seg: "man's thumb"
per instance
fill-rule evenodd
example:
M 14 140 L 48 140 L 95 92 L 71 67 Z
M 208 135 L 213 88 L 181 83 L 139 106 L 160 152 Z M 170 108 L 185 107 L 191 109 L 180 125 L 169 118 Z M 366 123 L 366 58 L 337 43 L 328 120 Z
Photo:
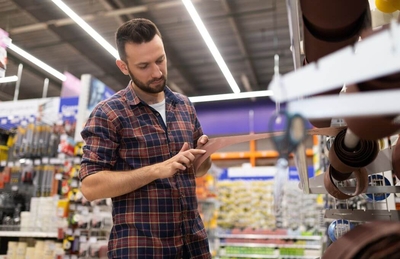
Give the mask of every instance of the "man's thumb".
M 185 151 L 189 149 L 189 144 L 186 142 L 185 142 L 182 147 L 180 151 L 181 152 Z

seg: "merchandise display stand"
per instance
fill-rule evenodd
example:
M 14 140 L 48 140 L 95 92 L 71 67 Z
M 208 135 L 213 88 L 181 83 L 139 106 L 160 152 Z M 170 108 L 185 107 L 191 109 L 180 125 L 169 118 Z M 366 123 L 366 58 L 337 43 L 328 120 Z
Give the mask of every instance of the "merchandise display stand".
M 343 84 L 348 85 L 380 77 L 400 71 L 400 24 L 393 19 L 388 30 L 384 30 L 358 42 L 353 46 L 349 46 L 344 48 L 296 70 L 274 78 L 270 83 L 268 88 L 274 92 L 272 99 L 278 102 L 285 102 L 289 101 L 294 104 L 296 99 L 305 97 L 332 90 Z M 375 111 L 375 106 L 371 106 L 364 111 L 365 115 L 380 113 Z M 351 109 L 347 115 L 358 116 L 362 109 L 356 110 L 354 114 Z M 305 111 L 310 111 L 310 107 L 306 107 L 301 113 Z M 326 118 L 321 112 L 321 117 L 317 118 Z M 359 99 L 356 96 L 352 99 Z M 398 110 L 392 111 L 397 112 Z
M 377 33 L 351 46 L 345 48 L 324 57 L 313 64 L 309 64 L 292 72 L 274 79 L 268 87 L 276 93 L 273 98 L 280 102 L 287 102 L 287 111 L 293 113 L 299 113 L 309 119 L 339 118 L 357 116 L 369 116 L 398 115 L 400 110 L 398 103 L 400 92 L 396 90 L 377 91 L 343 95 L 320 96 L 301 99 L 303 97 L 331 90 L 338 85 L 355 83 L 394 73 L 400 70 L 398 45 L 399 47 L 400 24 L 393 19 L 388 29 Z M 394 199 L 392 195 L 385 202 L 384 208 L 364 211 L 355 211 L 340 209 L 328 212 L 326 216 L 336 219 L 341 218 L 362 221 L 385 220 L 399 220 L 399 212 L 395 211 Z M 392 151 L 394 146 L 389 146 L 385 149 L 381 149 L 376 159 L 366 167 L 369 176 L 379 174 L 389 179 L 394 178 L 391 174 L 392 166 Z M 394 186 L 391 180 L 389 185 L 370 186 L 365 190 L 365 194 L 375 195 L 384 193 L 393 194 L 400 192 L 399 186 Z M 324 174 L 309 179 L 310 186 L 308 191 L 312 193 L 327 194 L 324 184 Z M 350 193 L 356 189 L 351 186 L 342 186 L 341 189 Z
M 310 259 L 318 258 L 322 252 L 322 237 L 318 236 L 301 236 L 279 235 L 265 235 L 243 234 L 231 234 L 229 235 L 218 235 L 220 242 L 219 246 L 221 247 L 217 258 L 230 258 L 234 257 L 247 258 L 287 258 Z M 286 244 L 282 242 L 294 242 L 291 244 Z M 235 242 L 235 240 L 240 240 L 239 242 Z
M 42 238 L 57 239 L 58 237 L 58 233 L 54 232 L 44 232 L 30 231 L 26 231 L 12 230 L 14 231 L 1 230 L 0 233 L 0 237 L 21 237 L 38 238 Z
M 284 205 L 281 214 L 275 215 L 273 211 L 273 180 L 276 168 L 272 166 L 268 167 L 246 167 L 230 168 L 220 174 L 216 184 L 218 212 L 216 233 L 214 243 L 216 250 L 216 258 L 316 258 L 321 256 L 323 247 L 323 239 L 322 235 L 326 230 L 322 225 L 322 206 L 317 204 L 318 195 L 304 194 L 298 189 L 299 178 L 297 173 L 290 173 L 292 179 L 285 188 L 283 200 Z M 293 211 L 297 212 L 297 216 L 293 218 Z M 301 208 L 307 207 L 307 211 Z
M 321 174 L 306 178 L 307 185 L 298 185 L 305 194 L 324 194 L 326 198 L 324 215 L 328 228 L 326 245 L 329 245 L 359 225 L 367 223 L 374 224 L 374 221 L 388 221 L 400 222 L 400 215 L 395 197 L 400 191 L 398 184 L 399 178 L 393 174 L 398 172 L 394 154 L 396 147 L 393 143 L 398 140 L 398 130 L 382 137 L 368 137 L 361 131 L 370 131 L 369 126 L 380 132 L 379 127 L 384 127 L 383 122 L 372 124 L 365 123 L 364 128 L 354 129 L 358 124 L 354 126 L 350 124 L 351 120 L 359 121 L 387 117 L 389 127 L 397 125 L 400 112 L 398 82 L 400 67 L 400 20 L 392 19 L 389 24 L 373 33 L 368 31 L 356 42 L 324 56 L 319 56 L 316 61 L 308 62 L 307 58 L 312 56 L 312 50 L 314 46 L 308 46 L 309 52 L 305 53 L 303 67 L 299 63 L 301 52 L 299 45 L 301 39 L 297 31 L 299 27 L 296 0 L 288 0 L 289 22 L 291 33 L 291 46 L 295 70 L 283 75 L 275 75 L 267 88 L 275 93 L 271 98 L 278 104 L 285 103 L 288 114 L 300 114 L 311 121 L 340 120 L 339 126 L 331 123 L 332 127 L 344 126 L 346 134 L 343 147 L 355 152 L 362 141 L 379 141 L 379 152 L 370 164 L 357 167 L 344 163 L 350 159 L 350 154 L 341 161 L 336 148 L 333 152 L 333 142 L 338 136 L 320 136 L 325 141 L 319 148 L 319 152 Z M 325 20 L 318 15 L 306 17 L 306 14 L 312 13 L 311 2 L 301 2 L 309 13 L 303 13 L 303 28 L 308 29 L 316 25 L 311 22 L 320 22 L 321 27 L 315 30 L 322 30 Z M 324 40 L 319 38 L 313 42 L 322 48 Z M 386 79 L 391 80 L 392 85 L 381 83 Z M 377 82 L 376 88 L 370 87 L 369 82 Z M 328 50 L 331 43 L 326 42 L 324 47 Z M 346 244 L 352 242 L 347 234 Z M 308 34 L 308 44 L 313 41 Z M 339 169 L 340 163 L 346 164 L 347 168 L 343 166 Z M 343 86 L 342 93 L 338 88 Z M 339 94 L 333 94 L 334 90 Z M 329 184 L 335 185 L 335 189 Z
M 35 257 L 49 256 L 66 259 L 83 258 L 103 256 L 107 246 L 107 240 L 111 226 L 111 205 L 105 201 L 95 201 L 91 203 L 84 200 L 79 188 L 78 172 L 81 159 L 81 142 L 77 142 L 73 139 L 76 128 L 76 117 L 85 120 L 95 103 L 115 93 L 92 75 L 84 75 L 83 85 L 78 79 L 74 83 L 89 97 L 90 90 L 99 88 L 103 90 L 96 100 L 81 100 L 83 107 L 79 113 L 78 107 L 81 96 L 61 98 L 56 97 L 52 98 L 33 99 L 10 102 L 1 102 L 0 107 L 1 127 L 8 129 L 16 129 L 14 134 L 8 138 L 4 145 L 6 152 L 1 149 L 0 158 L 0 179 L 5 199 L 1 201 L 7 205 L 13 203 L 12 191 L 17 190 L 26 196 L 26 206 L 19 215 L 15 213 L 1 214 L 0 239 L 2 243 L 0 247 L 0 253 L 5 253 L 9 251 L 12 256 L 18 248 L 18 254 L 33 255 L 31 249 L 36 248 Z M 49 247 L 42 249 L 43 242 L 47 242 Z

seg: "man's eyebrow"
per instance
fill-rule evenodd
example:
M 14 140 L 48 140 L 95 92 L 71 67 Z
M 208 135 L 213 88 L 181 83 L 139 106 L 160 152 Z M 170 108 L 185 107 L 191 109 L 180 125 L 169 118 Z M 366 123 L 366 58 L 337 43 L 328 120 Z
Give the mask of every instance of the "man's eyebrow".
M 138 66 L 143 65 L 146 65 L 150 62 L 141 62 L 134 65 Z
M 149 62 L 142 62 L 135 64 L 136 66 L 145 65 L 149 64 Z M 159 60 L 165 57 L 165 54 L 163 54 L 156 59 L 157 60 Z
M 165 57 L 165 54 L 161 54 L 163 55 L 159 56 L 160 57 L 156 59 L 158 60 Z

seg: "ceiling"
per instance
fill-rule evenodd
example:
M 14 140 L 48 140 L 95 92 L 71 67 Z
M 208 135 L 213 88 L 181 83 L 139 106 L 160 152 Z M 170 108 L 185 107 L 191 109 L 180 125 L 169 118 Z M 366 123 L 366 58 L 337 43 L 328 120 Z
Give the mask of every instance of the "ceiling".
M 293 60 L 291 51 L 286 1 L 270 0 L 192 0 L 198 12 L 242 92 L 249 91 L 266 90 L 273 75 L 274 55 L 279 54 L 280 74 L 293 70 Z M 230 87 L 180 0 L 63 0 L 67 5 L 78 14 L 114 47 L 114 33 L 122 23 L 134 17 L 142 17 L 150 19 L 156 23 L 162 34 L 168 59 L 168 85 L 175 90 L 191 96 L 232 93 Z M 66 71 L 79 78 L 84 74 L 91 74 L 116 91 L 124 88 L 129 81 L 129 77 L 123 75 L 115 65 L 115 58 L 105 50 L 70 19 L 50 0 L 0 0 L 0 28 L 8 32 L 14 44 L 61 72 Z M 9 60 L 6 76 L 16 75 L 19 64 L 23 63 L 23 69 L 18 100 L 42 97 L 45 77 L 50 80 L 47 97 L 60 96 L 62 82 L 9 50 L 8 55 Z M 0 101 L 14 100 L 15 83 L 0 84 Z

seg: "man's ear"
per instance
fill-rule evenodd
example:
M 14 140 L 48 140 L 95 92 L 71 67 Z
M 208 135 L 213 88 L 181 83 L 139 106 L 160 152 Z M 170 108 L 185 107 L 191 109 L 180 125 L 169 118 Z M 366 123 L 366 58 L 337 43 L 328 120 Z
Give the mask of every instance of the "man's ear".
M 116 62 L 116 64 L 123 74 L 128 75 L 129 75 L 129 72 L 127 64 L 123 61 L 119 59 L 117 59 Z

